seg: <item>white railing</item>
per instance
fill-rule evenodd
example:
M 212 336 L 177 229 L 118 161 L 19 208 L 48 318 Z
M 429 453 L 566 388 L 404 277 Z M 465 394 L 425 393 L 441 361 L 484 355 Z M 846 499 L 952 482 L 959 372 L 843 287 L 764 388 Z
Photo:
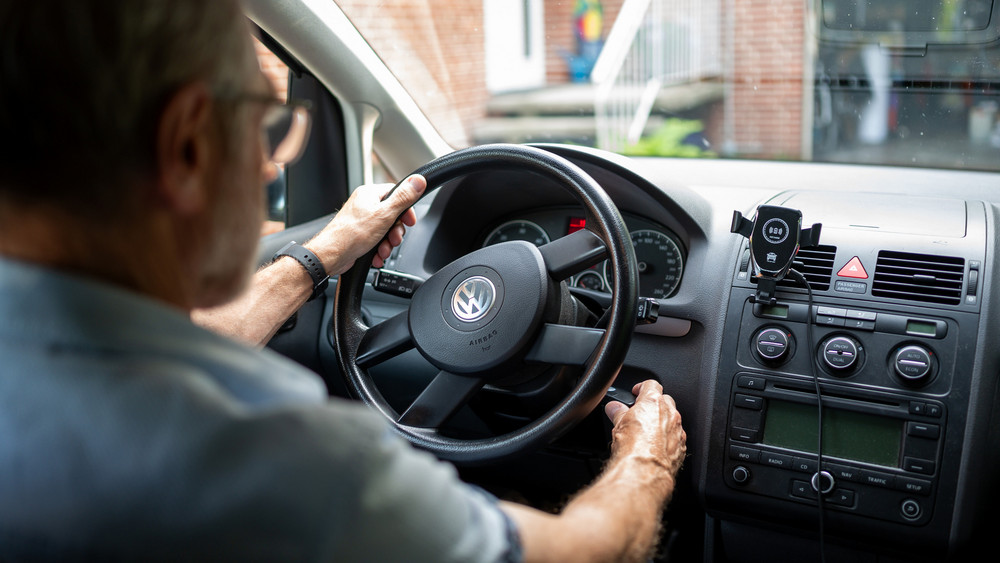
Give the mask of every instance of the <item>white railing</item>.
M 591 74 L 591 79 L 595 86 L 595 111 L 597 147 L 620 153 L 641 138 L 661 91 L 665 86 L 696 82 L 722 73 L 720 23 L 720 0 L 625 0 Z

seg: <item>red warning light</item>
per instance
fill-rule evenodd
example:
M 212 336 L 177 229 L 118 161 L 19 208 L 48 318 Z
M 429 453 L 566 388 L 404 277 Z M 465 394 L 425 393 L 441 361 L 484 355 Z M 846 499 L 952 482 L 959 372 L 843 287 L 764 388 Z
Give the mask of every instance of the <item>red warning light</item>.
M 859 258 L 855 256 L 846 264 L 840 269 L 837 275 L 843 277 L 862 279 L 867 279 L 868 275 Z
M 569 220 L 568 233 L 566 234 L 571 234 L 575 232 L 586 228 L 586 218 L 572 218 L 572 216 Z

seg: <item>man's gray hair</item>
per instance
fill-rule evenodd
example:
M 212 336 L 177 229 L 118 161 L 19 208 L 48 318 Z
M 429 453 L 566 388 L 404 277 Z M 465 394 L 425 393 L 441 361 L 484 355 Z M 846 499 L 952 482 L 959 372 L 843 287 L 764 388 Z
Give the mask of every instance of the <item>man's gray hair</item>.
M 128 176 L 152 173 L 155 130 L 159 114 L 169 97 L 185 84 L 202 79 L 221 97 L 245 87 L 249 37 L 237 0 L 36 0 L 0 2 L 0 195 L 27 202 L 45 202 L 84 206 L 100 213 L 129 196 L 120 192 Z

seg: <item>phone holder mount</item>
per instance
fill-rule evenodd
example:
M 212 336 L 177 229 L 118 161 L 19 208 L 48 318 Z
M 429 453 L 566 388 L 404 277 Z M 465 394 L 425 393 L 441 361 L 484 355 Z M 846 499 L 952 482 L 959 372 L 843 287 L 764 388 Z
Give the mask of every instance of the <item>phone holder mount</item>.
M 822 225 L 817 223 L 806 229 L 801 229 L 802 215 L 800 210 L 768 205 L 762 205 L 757 208 L 755 217 L 751 220 L 746 218 L 738 211 L 734 211 L 731 232 L 739 234 L 749 239 L 752 273 L 757 282 L 755 301 L 773 305 L 776 301 L 775 294 L 777 283 L 787 275 L 800 246 L 814 246 L 818 244 Z

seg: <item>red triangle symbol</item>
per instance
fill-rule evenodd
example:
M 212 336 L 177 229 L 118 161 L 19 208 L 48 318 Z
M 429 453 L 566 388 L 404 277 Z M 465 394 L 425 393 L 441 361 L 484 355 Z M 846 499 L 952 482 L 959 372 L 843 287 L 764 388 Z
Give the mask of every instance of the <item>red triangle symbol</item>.
M 855 256 L 846 264 L 840 269 L 837 275 L 843 277 L 863 279 L 867 279 L 868 275 L 859 258 Z

